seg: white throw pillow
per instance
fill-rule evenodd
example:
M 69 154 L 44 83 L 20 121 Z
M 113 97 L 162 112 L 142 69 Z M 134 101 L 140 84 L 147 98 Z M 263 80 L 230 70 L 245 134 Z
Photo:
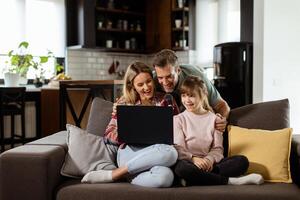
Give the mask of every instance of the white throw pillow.
M 64 163 L 61 170 L 61 174 L 65 176 L 76 178 L 80 178 L 87 173 L 91 171 L 102 169 L 115 169 L 115 160 L 117 152 L 117 147 L 112 145 L 105 145 L 103 137 L 94 135 L 87 132 L 73 125 L 68 124 L 66 125 L 67 131 L 67 139 L 68 151 L 66 155 Z

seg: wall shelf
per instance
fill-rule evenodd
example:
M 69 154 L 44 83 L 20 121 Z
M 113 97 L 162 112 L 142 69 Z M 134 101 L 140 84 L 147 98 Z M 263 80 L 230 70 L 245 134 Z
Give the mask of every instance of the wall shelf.
M 138 50 L 144 51 L 145 47 L 146 35 L 145 37 L 146 17 L 145 12 L 143 12 L 145 9 L 145 1 L 138 1 L 113 0 L 113 5 L 109 5 L 110 1 L 104 0 L 98 0 L 95 9 L 95 16 L 96 24 L 95 22 L 96 38 L 96 46 L 100 48 L 105 49 L 108 51 L 131 52 L 135 52 Z
M 97 12 L 98 11 L 112 13 L 119 14 L 132 15 L 144 17 L 146 15 L 143 13 L 132 11 L 120 9 L 112 9 L 101 7 L 97 6 L 99 7 L 96 7 Z
M 185 7 L 183 8 L 174 8 L 173 7 L 172 12 L 184 12 L 182 11 L 189 12 L 190 11 L 189 7 Z
M 146 34 L 145 33 L 144 31 L 130 30 L 125 30 L 113 28 L 110 29 L 106 28 L 98 28 L 97 30 L 100 32 L 111 32 L 126 33 L 124 34 L 129 33 L 142 34 Z
M 189 27 L 183 27 L 185 28 L 182 27 L 180 28 L 172 28 L 172 31 L 189 31 Z

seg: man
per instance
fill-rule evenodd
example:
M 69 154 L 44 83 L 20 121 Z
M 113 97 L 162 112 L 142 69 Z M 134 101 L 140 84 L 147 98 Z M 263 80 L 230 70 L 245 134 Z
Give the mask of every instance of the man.
M 183 81 L 187 76 L 192 75 L 200 77 L 205 83 L 207 88 L 208 93 L 208 97 L 209 103 L 219 117 L 216 123 L 215 128 L 223 132 L 225 130 L 227 122 L 226 119 L 228 117 L 230 109 L 226 101 L 222 99 L 219 93 L 213 85 L 207 78 L 203 69 L 190 65 L 181 65 L 179 66 L 177 57 L 174 51 L 168 49 L 164 49 L 156 54 L 154 58 L 153 63 L 155 70 L 155 76 L 156 86 L 159 91 L 163 91 L 172 94 L 176 101 L 178 106 L 182 107 L 181 104 L 180 92 L 179 89 Z

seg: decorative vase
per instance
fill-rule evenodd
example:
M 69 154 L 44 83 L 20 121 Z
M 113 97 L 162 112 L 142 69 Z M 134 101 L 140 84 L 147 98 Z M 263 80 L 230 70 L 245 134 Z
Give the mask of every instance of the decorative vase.
M 184 4 L 183 0 L 177 0 L 177 4 L 178 8 L 183 8 L 183 4 Z
M 8 73 L 4 73 L 4 81 L 5 87 L 17 87 L 19 86 L 19 82 L 20 76 L 18 73 L 16 73 L 6 72 Z

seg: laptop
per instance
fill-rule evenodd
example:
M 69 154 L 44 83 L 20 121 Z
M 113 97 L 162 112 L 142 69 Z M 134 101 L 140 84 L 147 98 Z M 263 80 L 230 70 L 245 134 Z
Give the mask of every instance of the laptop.
M 118 105 L 117 108 L 118 130 L 118 134 L 119 140 L 127 144 L 143 145 L 160 144 L 173 144 L 173 107 L 147 106 L 138 106 Z

